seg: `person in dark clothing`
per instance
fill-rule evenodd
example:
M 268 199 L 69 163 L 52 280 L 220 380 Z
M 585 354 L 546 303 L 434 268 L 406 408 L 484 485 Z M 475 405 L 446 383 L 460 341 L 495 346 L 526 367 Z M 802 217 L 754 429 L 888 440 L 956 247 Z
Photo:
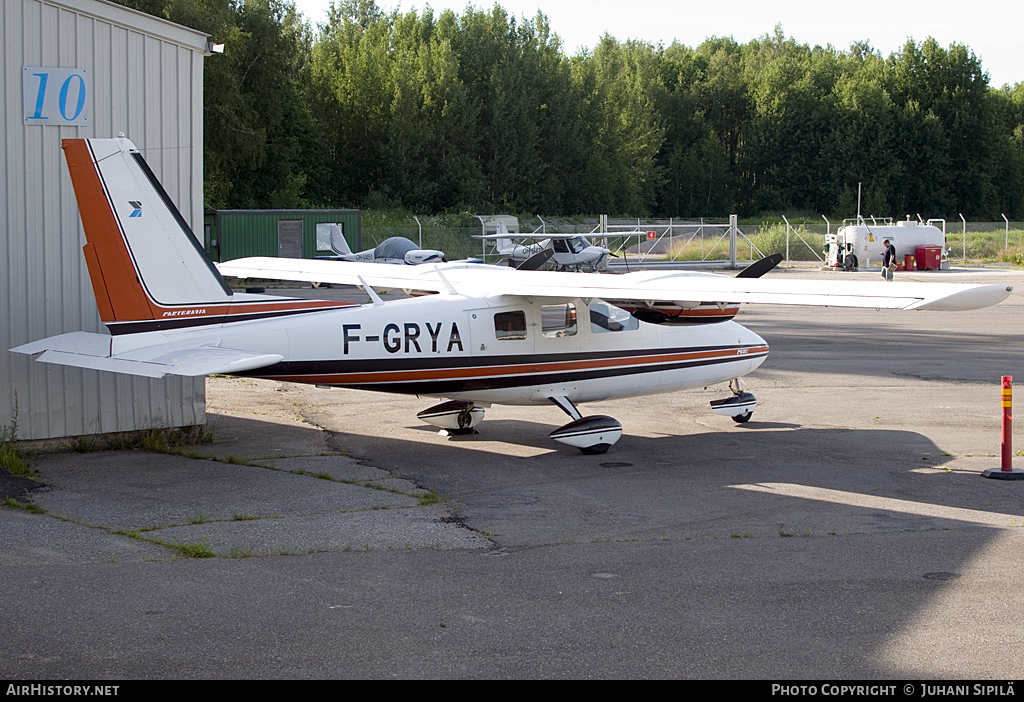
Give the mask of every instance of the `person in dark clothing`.
M 893 281 L 893 275 L 896 265 L 896 252 L 895 248 L 887 238 L 883 242 L 885 249 L 883 257 L 883 264 L 882 275 L 888 283 Z

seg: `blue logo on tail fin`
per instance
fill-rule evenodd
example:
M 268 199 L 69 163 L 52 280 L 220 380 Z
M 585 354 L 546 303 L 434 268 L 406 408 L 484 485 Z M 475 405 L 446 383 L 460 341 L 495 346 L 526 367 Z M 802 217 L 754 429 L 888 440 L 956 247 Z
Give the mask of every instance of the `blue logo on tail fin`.
M 142 203 L 139 201 L 129 201 L 129 205 L 130 205 L 134 208 L 132 213 L 128 217 L 142 217 Z

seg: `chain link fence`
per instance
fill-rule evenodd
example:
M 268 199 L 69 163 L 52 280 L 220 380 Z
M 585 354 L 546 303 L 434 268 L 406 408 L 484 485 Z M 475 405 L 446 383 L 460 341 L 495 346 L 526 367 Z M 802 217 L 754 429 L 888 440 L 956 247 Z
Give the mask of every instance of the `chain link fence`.
M 544 227 L 537 221 L 521 220 L 520 231 L 542 240 L 545 231 L 563 233 L 577 233 L 587 237 L 592 243 L 605 245 L 615 253 L 637 263 L 676 263 L 720 262 L 729 260 L 728 220 L 708 218 L 701 220 L 645 219 L 608 219 L 606 233 L 599 232 L 599 218 L 550 223 Z M 810 222 L 739 225 L 736 251 L 737 261 L 753 261 L 777 253 L 787 256 L 789 261 L 822 261 L 827 233 L 834 233 L 842 224 L 823 221 L 819 223 Z M 952 261 L 999 261 L 1024 265 L 1024 222 L 946 222 L 945 247 Z M 449 261 L 486 256 L 487 262 L 494 262 L 497 257 L 490 255 L 491 245 L 473 237 L 482 233 L 480 227 L 450 228 L 431 226 L 363 228 L 362 233 L 362 248 L 370 248 L 393 236 L 406 237 L 424 248 L 442 250 Z

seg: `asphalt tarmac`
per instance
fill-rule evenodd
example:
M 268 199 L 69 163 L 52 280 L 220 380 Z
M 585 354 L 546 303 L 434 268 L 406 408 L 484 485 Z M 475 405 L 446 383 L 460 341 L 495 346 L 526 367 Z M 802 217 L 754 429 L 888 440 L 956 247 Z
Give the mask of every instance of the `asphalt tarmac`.
M 585 456 L 548 438 L 567 418 L 556 408 L 491 407 L 477 436 L 446 438 L 414 418 L 431 400 L 231 378 L 208 379 L 208 423 L 218 438 L 171 455 L 138 450 L 47 453 L 30 458 L 42 489 L 6 481 L 1 486 L 42 513 L 0 506 L 0 609 L 4 614 L 0 677 L 10 679 L 317 678 L 515 678 L 996 679 L 1024 678 L 1020 654 L 1024 481 L 987 480 L 979 474 L 1000 464 L 1000 375 L 1024 379 L 1024 273 L 954 272 L 904 275 L 904 279 L 1001 283 L 1016 287 L 1009 301 L 969 314 L 745 306 L 737 318 L 771 344 L 768 360 L 742 383 L 760 401 L 753 419 L 744 426 L 710 413 L 708 401 L 728 395 L 725 387 L 586 405 L 583 413 L 609 414 L 623 423 L 623 439 L 604 456 Z M 795 269 L 771 275 L 874 278 Z M 327 296 L 352 294 L 307 288 L 297 294 Z

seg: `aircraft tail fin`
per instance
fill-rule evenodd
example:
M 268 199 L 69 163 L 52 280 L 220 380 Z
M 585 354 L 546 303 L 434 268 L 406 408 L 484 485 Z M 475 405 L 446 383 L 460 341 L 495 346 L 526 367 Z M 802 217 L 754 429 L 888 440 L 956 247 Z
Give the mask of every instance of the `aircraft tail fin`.
M 114 139 L 64 139 L 62 144 L 75 192 L 87 243 L 83 249 L 102 321 L 107 324 L 152 320 L 193 313 L 183 307 L 230 303 L 233 292 L 214 267 L 185 221 L 139 152 L 128 139 Z
M 499 238 L 495 240 L 495 249 L 498 254 L 504 256 L 512 255 L 511 254 L 514 248 L 514 242 L 509 238 Z M 496 229 L 496 235 L 500 236 L 509 234 L 506 224 L 503 222 L 499 222 Z
M 328 228 L 330 232 L 330 237 L 331 247 L 334 252 L 339 255 L 352 255 L 352 251 L 347 241 L 344 236 L 343 231 L 337 224 L 329 224 Z

